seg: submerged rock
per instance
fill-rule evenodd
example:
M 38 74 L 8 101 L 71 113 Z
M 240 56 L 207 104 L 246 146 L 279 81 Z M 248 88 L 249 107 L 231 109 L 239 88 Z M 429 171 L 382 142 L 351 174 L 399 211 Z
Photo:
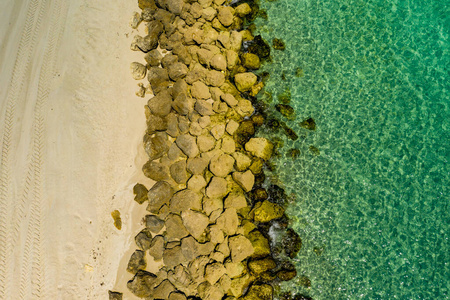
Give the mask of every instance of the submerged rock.
M 270 47 L 267 43 L 261 36 L 262 35 L 256 35 L 253 40 L 248 42 L 248 52 L 253 53 L 257 55 L 261 58 L 268 58 L 270 55 Z
M 135 274 L 138 270 L 142 270 L 146 268 L 147 264 L 145 258 L 145 252 L 141 250 L 136 250 L 132 255 L 128 263 L 127 270 L 129 272 Z
M 320 154 L 320 150 L 316 147 L 312 145 L 311 146 L 310 144 L 309 149 L 311 152 L 313 154 L 317 156 L 321 155 Z
M 288 156 L 289 156 L 293 159 L 295 160 L 300 154 L 300 150 L 295 148 L 291 148 L 293 149 L 289 149 L 288 152 Z
M 275 107 L 277 111 L 281 113 L 284 116 L 289 119 L 290 119 L 295 115 L 295 111 L 290 105 L 282 104 L 277 104 Z
M 280 39 L 276 38 L 275 37 L 272 41 L 273 48 L 277 50 L 285 50 L 285 43 Z
M 265 223 L 279 218 L 283 216 L 284 212 L 284 208 L 277 204 L 271 202 L 267 200 L 265 200 L 259 207 L 254 210 L 254 220 L 257 222 Z
M 235 75 L 235 80 L 236 86 L 239 91 L 244 92 L 250 90 L 253 85 L 256 84 L 257 80 L 257 76 L 255 74 L 247 72 L 248 73 L 239 73 Z
M 257 157 L 261 158 L 265 160 L 269 160 L 272 154 L 273 150 L 273 144 L 268 140 L 264 138 L 251 138 L 245 145 L 245 149 L 253 155 Z
M 146 228 L 145 228 L 135 236 L 135 242 L 139 249 L 144 250 L 144 251 L 149 249 L 151 245 L 152 237 L 151 231 Z
M 316 128 L 316 124 L 314 119 L 312 118 L 308 118 L 301 122 L 300 125 L 301 127 L 310 130 L 315 130 Z

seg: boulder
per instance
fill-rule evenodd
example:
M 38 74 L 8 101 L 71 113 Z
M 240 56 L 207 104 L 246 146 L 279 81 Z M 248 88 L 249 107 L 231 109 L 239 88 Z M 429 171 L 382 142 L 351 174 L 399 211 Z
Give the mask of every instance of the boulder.
M 227 180 L 223 178 L 214 176 L 210 181 L 209 184 L 206 189 L 206 193 L 207 197 L 212 198 L 217 198 L 225 196 L 227 193 Z
M 182 212 L 181 216 L 183 221 L 183 223 L 187 230 L 196 240 L 200 240 L 205 233 L 205 229 L 206 229 L 209 223 L 209 220 L 207 216 L 200 212 L 195 211 L 191 210 L 187 210 Z
M 235 182 L 237 182 L 244 190 L 244 191 L 248 192 L 252 190 L 255 180 L 255 178 L 253 174 L 250 170 L 245 171 L 247 172 L 233 172 L 232 176 Z
M 262 204 L 262 205 L 257 208 L 253 211 L 255 221 L 258 222 L 264 223 L 282 217 L 284 213 L 284 208 L 277 204 L 271 202 L 267 200 L 265 200 Z
M 169 296 L 168 300 L 187 300 L 186 296 L 183 293 L 179 292 L 172 292 Z
M 216 54 L 211 58 L 210 65 L 215 69 L 219 71 L 225 71 L 227 68 L 227 62 L 225 56 L 221 54 Z
M 232 137 L 228 136 L 224 136 L 222 139 L 222 141 L 221 150 L 225 153 L 230 154 L 234 153 L 236 149 L 236 145 L 234 140 Z
M 165 279 L 156 287 L 154 289 L 152 295 L 154 299 L 168 299 L 169 295 L 170 294 L 176 290 L 172 283 L 169 280 Z
M 206 182 L 203 176 L 201 175 L 193 175 L 189 180 L 187 183 L 187 188 L 195 192 L 199 192 L 204 188 L 206 187 Z
M 266 160 L 270 159 L 271 156 L 273 151 L 273 145 L 271 142 L 264 138 L 251 138 L 245 145 L 245 149 L 253 155 L 262 159 Z
M 184 264 L 184 265 L 188 263 L 185 257 L 184 256 L 180 246 L 176 246 L 170 249 L 165 249 L 163 255 L 163 261 L 167 268 L 172 268 L 180 264 Z M 166 298 L 161 298 L 164 299 L 168 299 Z
M 139 232 L 135 237 L 135 242 L 139 249 L 146 251 L 147 250 L 150 248 L 152 239 L 152 235 L 150 231 L 146 228 L 145 228 Z
M 253 231 L 249 233 L 248 238 L 253 246 L 254 252 L 251 257 L 258 258 L 262 258 L 270 255 L 271 253 L 271 249 L 269 245 L 269 241 L 264 236 L 262 233 L 256 230 L 253 230 Z
M 145 137 L 144 142 L 144 148 L 150 160 L 154 160 L 159 158 L 163 156 L 169 149 L 169 144 L 167 140 L 167 139 L 162 136 L 158 135 L 156 135 L 152 137 Z
M 235 8 L 235 12 L 238 16 L 243 17 L 251 13 L 252 11 L 252 10 L 249 4 L 244 2 L 245 3 L 243 3 L 239 5 Z
M 170 166 L 170 174 L 172 178 L 176 182 L 179 184 L 183 184 L 186 183 L 188 177 L 186 169 L 186 160 L 181 160 L 174 163 Z
M 155 49 L 150 51 L 144 56 L 144 58 L 149 65 L 153 67 L 155 67 L 159 66 L 161 62 L 162 56 L 159 50 Z
M 202 198 L 201 194 L 188 189 L 185 189 L 180 191 L 173 195 L 172 199 L 170 200 L 170 204 L 169 208 L 171 212 L 179 214 L 183 211 L 190 209 L 201 210 L 202 206 Z
M 272 300 L 273 298 L 273 288 L 271 285 L 267 284 L 253 284 L 249 289 L 246 295 L 243 299 L 244 300 Z
M 164 226 L 164 221 L 154 215 L 146 215 L 145 218 L 146 228 L 150 231 L 154 233 L 158 233 Z
M 195 98 L 199 100 L 203 100 L 211 98 L 211 95 L 208 88 L 204 83 L 200 81 L 197 81 L 193 83 L 191 89 L 191 95 Z
M 213 149 L 215 145 L 215 139 L 210 135 L 199 135 L 197 139 L 197 144 L 199 148 L 200 152 L 205 152 L 209 151 Z
M 237 87 L 239 91 L 244 92 L 250 90 L 253 85 L 256 84 L 257 80 L 257 76 L 255 74 L 247 72 L 248 73 L 239 73 L 235 75 L 234 80 L 235 78 L 236 87 Z
M 213 263 L 208 265 L 207 265 L 205 269 L 205 279 L 212 285 L 214 285 L 225 273 L 226 275 L 226 270 L 223 264 L 221 263 Z
M 238 104 L 236 108 L 235 106 L 235 110 L 240 116 L 244 117 L 248 117 L 251 116 L 254 112 L 254 108 L 250 100 L 242 99 L 238 101 Z
M 132 75 L 132 77 L 136 80 L 140 80 L 146 77 L 147 68 L 142 64 L 137 62 L 132 62 L 134 63 L 131 63 L 130 67 Z
M 164 181 L 157 181 L 149 191 L 147 195 L 148 195 L 148 201 L 149 203 L 147 208 L 150 212 L 157 213 L 164 204 L 169 204 L 169 200 L 173 197 L 174 191 L 170 184 Z
M 108 292 L 109 300 L 122 300 L 123 298 L 123 294 L 119 292 L 110 291 L 110 289 Z
M 133 193 L 135 194 L 135 198 L 134 199 L 137 203 L 142 204 L 146 201 L 148 200 L 147 194 L 148 192 L 147 188 L 143 185 L 138 183 L 133 187 Z
M 230 6 L 222 6 L 218 8 L 218 12 L 217 17 L 221 24 L 226 27 L 230 26 L 233 22 L 234 13 L 234 9 Z
M 224 211 L 216 221 L 217 226 L 227 235 L 230 236 L 236 234 L 237 229 L 239 224 L 239 219 L 235 208 L 229 208 Z
M 212 21 L 217 14 L 217 10 L 210 6 L 208 7 L 203 9 L 202 14 L 201 16 L 207 21 Z
M 242 65 L 246 68 L 255 70 L 260 68 L 260 61 L 259 57 L 255 54 L 251 53 L 244 53 L 241 58 L 242 62 Z
M 169 170 L 167 166 L 161 163 L 149 160 L 143 167 L 142 169 L 145 176 L 156 181 L 160 181 L 167 180 L 169 177 Z
M 186 115 L 192 111 L 194 107 L 195 101 L 195 100 L 187 96 L 186 94 L 182 93 L 177 96 L 172 103 L 172 107 L 175 111 L 181 115 Z
M 188 134 L 183 134 L 179 136 L 178 136 L 175 142 L 176 142 L 177 145 L 183 152 L 185 154 L 189 157 L 194 157 L 198 155 L 199 154 L 199 150 L 196 141 L 195 137 L 192 136 Z
M 272 41 L 273 48 L 277 50 L 285 50 L 285 43 L 280 39 L 276 38 L 275 37 Z
M 137 35 L 135 36 L 131 45 L 131 49 L 135 51 L 139 51 L 139 50 L 145 53 L 157 48 L 158 44 L 158 35 L 154 34 L 150 34 L 144 37 Z
M 165 236 L 168 241 L 179 240 L 185 237 L 189 234 L 184 225 L 182 219 L 179 215 L 171 213 L 166 217 L 165 224 L 166 228 L 166 232 Z
M 247 202 L 244 195 L 240 194 L 231 194 L 225 199 L 224 204 L 224 208 L 228 209 L 233 208 L 236 210 L 247 207 Z
M 232 154 L 235 160 L 235 167 L 237 171 L 242 172 L 248 169 L 250 166 L 252 162 L 251 158 L 245 154 L 241 152 L 235 152 Z
M 234 134 L 239 127 L 239 123 L 234 120 L 229 120 L 226 126 L 226 130 L 230 135 L 234 135 Z
M 146 268 L 147 264 L 145 258 L 145 251 L 139 250 L 135 250 L 137 251 L 134 251 L 128 263 L 127 270 L 129 272 L 135 274 L 138 270 L 142 270 Z
M 209 167 L 210 171 L 216 176 L 221 177 L 226 177 L 233 169 L 234 162 L 234 158 L 230 155 L 226 154 L 222 154 L 220 155 L 212 158 L 210 162 Z
M 232 94 L 226 93 L 221 96 L 221 99 L 225 102 L 231 107 L 237 106 L 238 102 Z
M 235 235 L 237 236 L 230 237 L 229 240 L 229 247 L 231 252 L 231 256 L 232 262 L 237 263 L 242 261 L 253 255 L 254 251 L 253 245 L 252 244 L 249 239 L 242 235 Z
M 152 294 L 155 282 L 156 282 L 157 278 L 155 274 L 143 270 L 139 270 L 133 278 L 132 280 L 128 281 L 127 286 L 128 289 L 136 296 L 142 298 L 148 297 Z
M 209 70 L 206 74 L 206 82 L 209 86 L 218 87 L 219 87 L 224 84 L 225 80 L 225 75 L 223 72 L 215 70 Z
M 224 135 L 225 131 L 225 124 L 221 123 L 216 125 L 211 129 L 211 133 L 213 137 L 217 140 L 218 140 Z
M 248 263 L 248 268 L 249 266 L 250 271 L 256 275 L 258 275 L 267 271 L 274 269 L 277 265 L 273 258 L 269 257 L 268 257 L 261 259 L 257 260 L 253 260 Z
M 196 174 L 200 175 L 204 173 L 204 171 L 208 165 L 209 164 L 209 160 L 207 158 L 203 157 L 196 157 L 192 158 L 189 158 L 187 162 L 187 167 L 188 171 L 192 173 L 192 174 Z
M 222 212 L 223 206 L 223 202 L 221 198 L 212 198 L 204 197 L 203 200 L 203 212 L 208 216 L 215 211 L 219 211 Z
M 152 240 L 151 245 L 149 249 L 149 254 L 153 257 L 155 261 L 157 261 L 161 260 L 163 256 L 164 246 L 164 237 L 160 235 L 156 235 Z
M 188 69 L 186 65 L 184 63 L 178 62 L 173 64 L 168 67 L 168 74 L 170 78 L 174 81 L 184 78 L 187 74 L 188 73 Z
M 168 89 L 164 89 L 159 93 L 148 101 L 148 106 L 150 110 L 154 115 L 162 117 L 166 116 L 170 113 L 172 106 L 172 97 Z
M 148 70 L 147 76 L 148 80 L 150 83 L 152 90 L 155 94 L 157 94 L 163 90 L 167 89 L 170 83 L 168 74 L 167 70 L 162 68 L 157 67 L 153 67 Z
M 208 101 L 202 100 L 197 100 L 194 107 L 195 109 L 200 115 L 205 116 L 209 116 L 214 114 L 212 104 L 213 103 L 209 102 L 213 100 Z

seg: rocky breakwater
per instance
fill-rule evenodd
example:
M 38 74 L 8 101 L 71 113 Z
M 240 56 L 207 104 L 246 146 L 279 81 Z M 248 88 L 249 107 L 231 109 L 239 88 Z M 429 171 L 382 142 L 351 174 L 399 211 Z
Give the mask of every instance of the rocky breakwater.
M 254 40 L 252 34 L 243 28 L 245 16 L 254 12 L 248 3 L 229 5 L 222 0 L 202 0 L 186 2 L 179 0 L 139 0 L 142 13 L 134 15 L 132 26 L 136 27 L 143 21 L 147 31 L 147 36 L 135 36 L 131 49 L 144 52 L 146 64 L 132 63 L 132 72 L 135 79 L 148 78 L 149 86 L 141 85 L 139 95 L 143 96 L 151 90 L 154 95 L 145 107 L 147 129 L 144 139 L 144 146 L 149 159 L 143 167 L 143 174 L 157 182 L 149 189 L 140 184 L 135 185 L 136 202 L 147 206 L 148 214 L 145 218 L 145 228 L 135 236 L 137 248 L 130 258 L 127 271 L 133 274 L 127 286 L 134 295 L 147 299 L 272 299 L 277 282 L 294 278 L 297 272 L 288 259 L 296 256 L 302 242 L 295 232 L 287 227 L 287 220 L 282 203 L 286 197 L 273 186 L 266 191 L 264 167 L 272 154 L 274 146 L 269 140 L 254 136 L 256 127 L 263 125 L 264 117 L 256 112 L 249 98 L 255 96 L 264 85 L 251 70 L 259 68 L 260 62 L 258 55 L 242 52 L 242 42 Z M 162 262 L 161 268 L 155 274 L 146 270 L 149 255 L 155 262 Z M 274 230 L 279 232 L 276 239 L 271 237 Z

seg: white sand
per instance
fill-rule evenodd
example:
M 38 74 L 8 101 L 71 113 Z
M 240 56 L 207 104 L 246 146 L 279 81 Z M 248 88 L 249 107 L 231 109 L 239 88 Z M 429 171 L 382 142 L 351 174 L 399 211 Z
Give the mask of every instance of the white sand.
M 143 55 L 130 51 L 129 46 L 135 33 L 128 25 L 133 11 L 138 10 L 137 0 L 1 0 L 0 5 L 0 141 L 2 151 L 0 163 L 0 299 L 107 299 L 107 289 L 122 287 L 130 276 L 119 270 L 119 262 L 123 269 L 132 250 L 133 236 L 140 228 L 140 217 L 145 209 L 133 201 L 132 187 L 138 181 L 150 186 L 151 182 L 142 177 L 140 169 L 145 161 L 141 144 L 145 128 L 144 99 L 136 97 L 137 83 L 130 76 L 129 65 L 133 60 L 142 61 Z M 121 232 L 115 228 L 110 214 L 115 208 L 121 212 L 123 223 Z

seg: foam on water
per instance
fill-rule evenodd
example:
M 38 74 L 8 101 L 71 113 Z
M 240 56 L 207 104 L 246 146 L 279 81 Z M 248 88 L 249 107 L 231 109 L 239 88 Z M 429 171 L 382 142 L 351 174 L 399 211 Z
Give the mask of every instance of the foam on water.
M 311 295 L 315 299 L 449 299 L 449 231 L 449 121 L 449 40 L 450 13 L 447 1 L 345 0 L 278 0 L 274 2 L 262 2 L 260 7 L 267 10 L 268 20 L 257 19 L 257 31 L 270 43 L 274 37 L 284 39 L 286 51 L 272 50 L 273 63 L 264 65 L 262 70 L 272 73 L 264 90 L 273 94 L 273 105 L 277 103 L 277 96 L 291 90 L 291 104 L 296 110 L 296 121 L 286 121 L 301 137 L 296 141 L 285 140 L 277 166 L 277 171 L 287 190 L 297 195 L 297 202 L 289 208 L 296 229 L 303 239 L 303 247 L 296 261 L 299 272 L 311 278 L 311 289 L 288 283 L 287 288 Z M 299 122 L 308 117 L 316 119 L 317 131 L 311 132 L 300 127 Z M 300 149 L 301 155 L 294 161 L 285 153 L 292 147 Z M 321 150 L 317 157 L 309 149 L 310 144 Z

